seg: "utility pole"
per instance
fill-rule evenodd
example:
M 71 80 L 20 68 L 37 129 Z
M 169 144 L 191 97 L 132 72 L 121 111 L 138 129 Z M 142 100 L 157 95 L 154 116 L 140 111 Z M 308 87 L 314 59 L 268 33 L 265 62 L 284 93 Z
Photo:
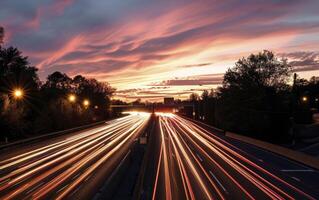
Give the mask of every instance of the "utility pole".
M 291 93 L 290 114 L 291 131 L 292 139 L 292 146 L 294 146 L 296 141 L 295 142 L 296 134 L 294 128 L 294 110 L 296 97 L 295 96 L 295 91 L 297 75 L 298 74 L 294 73 L 293 78 L 293 84 Z

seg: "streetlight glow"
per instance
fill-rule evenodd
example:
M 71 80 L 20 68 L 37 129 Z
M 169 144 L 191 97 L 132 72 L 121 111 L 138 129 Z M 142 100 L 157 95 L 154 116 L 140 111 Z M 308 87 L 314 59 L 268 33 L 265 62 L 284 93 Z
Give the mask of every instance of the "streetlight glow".
M 76 98 L 76 96 L 72 94 L 68 96 L 70 97 L 68 98 L 70 102 L 75 102 Z
M 303 102 L 306 102 L 308 100 L 307 96 L 303 96 L 302 99 Z
M 15 98 L 17 98 L 18 99 L 23 97 L 23 91 L 20 89 L 15 89 L 13 93 Z
M 85 99 L 83 102 L 84 107 L 85 106 L 88 106 L 90 104 L 89 100 Z

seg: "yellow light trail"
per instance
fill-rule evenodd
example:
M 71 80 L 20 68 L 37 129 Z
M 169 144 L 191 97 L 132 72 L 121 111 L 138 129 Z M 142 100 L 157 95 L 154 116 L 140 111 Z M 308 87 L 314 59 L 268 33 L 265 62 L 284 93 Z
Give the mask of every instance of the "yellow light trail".
M 160 130 L 162 147 L 158 164 L 157 173 L 159 178 L 163 173 L 166 181 L 156 178 L 155 186 L 153 192 L 153 199 L 159 199 L 168 194 L 163 194 L 159 192 L 161 188 L 166 187 L 166 191 L 170 192 L 171 199 L 176 199 L 180 198 L 189 199 L 228 199 L 238 195 L 245 199 L 257 199 L 261 197 L 272 199 L 294 199 L 299 196 L 305 199 L 315 199 L 315 198 L 283 179 L 268 171 L 244 156 L 247 153 L 239 149 L 221 137 L 215 135 L 192 122 L 174 114 L 166 113 L 156 113 Z M 160 164 L 167 159 L 166 166 L 171 166 L 171 169 Z M 172 186 L 173 181 L 175 184 L 179 182 L 182 184 L 176 187 Z M 168 178 L 165 174 L 171 175 Z
M 113 157 L 120 158 L 130 151 L 130 146 L 146 126 L 150 118 L 150 113 L 129 113 L 128 116 L 113 120 L 98 128 L 92 128 L 70 137 L 66 137 L 62 140 L 59 140 L 48 145 L 34 149 L 20 155 L 16 156 L 0 161 L 0 199 L 18 199 L 23 198 L 40 199 L 53 198 L 57 199 L 62 198 L 66 198 L 81 186 L 81 183 L 97 171 L 99 167 L 106 163 L 110 166 L 117 166 Z

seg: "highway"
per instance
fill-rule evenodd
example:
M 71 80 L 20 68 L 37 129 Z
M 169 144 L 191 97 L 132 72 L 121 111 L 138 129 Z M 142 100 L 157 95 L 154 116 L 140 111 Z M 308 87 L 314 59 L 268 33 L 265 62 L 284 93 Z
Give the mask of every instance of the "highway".
M 150 114 L 144 113 L 131 113 L 127 116 L 113 120 L 108 122 L 104 125 L 87 129 L 83 131 L 43 142 L 40 144 L 31 144 L 27 147 L 13 152 L 2 152 L 0 155 L 0 199 L 83 199 L 92 198 L 98 187 L 124 158 L 129 152 L 131 146 L 148 123 L 150 118 Z
M 272 167 L 272 163 L 268 163 L 255 157 L 253 153 L 254 149 L 251 144 L 247 149 L 247 144 L 243 144 L 237 143 L 210 132 L 198 125 L 188 120 L 173 114 L 165 113 L 157 113 L 157 121 L 158 133 L 154 135 L 157 139 L 157 145 L 153 145 L 154 147 L 153 154 L 155 162 L 155 170 L 150 170 L 151 174 L 155 173 L 152 179 L 150 175 L 146 175 L 146 182 L 153 181 L 152 194 L 146 199 L 315 199 L 319 197 L 317 192 L 308 188 L 306 184 L 295 180 L 280 170 Z M 298 165 L 277 156 L 269 152 L 262 152 L 273 158 L 275 163 L 278 159 L 294 168 Z M 317 180 L 316 176 L 312 177 Z

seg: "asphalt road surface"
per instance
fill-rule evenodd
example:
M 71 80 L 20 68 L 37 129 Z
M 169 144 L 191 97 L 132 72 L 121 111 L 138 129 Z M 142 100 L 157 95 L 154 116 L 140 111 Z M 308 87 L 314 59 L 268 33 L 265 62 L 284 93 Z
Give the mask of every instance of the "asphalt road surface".
M 197 124 L 174 114 L 162 113 L 156 113 L 154 130 L 150 135 L 146 164 L 141 168 L 144 173 L 139 191 L 138 199 L 198 199 L 202 200 L 207 199 L 318 199 L 319 175 L 318 171 L 280 156 L 245 143 L 211 132 Z M 103 125 L 96 127 L 35 143 L 0 152 L 0 199 L 91 199 L 123 160 L 129 156 L 133 144 L 146 128 L 151 119 L 148 113 L 131 113 L 128 116 L 110 121 Z
M 98 187 L 112 171 L 130 151 L 130 147 L 148 123 L 151 114 L 143 113 L 132 113 L 125 117 L 110 121 L 104 125 L 96 127 L 62 137 L 31 145 L 12 151 L 3 150 L 0 155 L 0 199 L 85 199 L 92 198 Z
M 315 199 L 319 197 L 317 191 L 302 180 L 303 176 L 299 178 L 293 177 L 288 173 L 298 170 L 311 173 L 314 180 L 318 183 L 319 177 L 317 171 L 305 167 L 300 169 L 300 164 L 293 162 L 269 152 L 260 150 L 253 146 L 229 139 L 210 132 L 190 121 L 173 114 L 161 113 L 157 113 L 158 117 L 158 121 L 157 125 L 159 132 L 154 136 L 158 137 L 153 154 L 156 158 L 157 162 L 153 181 L 152 194 L 145 199 Z M 145 177 L 150 179 L 151 175 Z M 265 160 L 260 159 L 260 157 L 265 158 Z M 280 168 L 284 165 L 285 169 Z

